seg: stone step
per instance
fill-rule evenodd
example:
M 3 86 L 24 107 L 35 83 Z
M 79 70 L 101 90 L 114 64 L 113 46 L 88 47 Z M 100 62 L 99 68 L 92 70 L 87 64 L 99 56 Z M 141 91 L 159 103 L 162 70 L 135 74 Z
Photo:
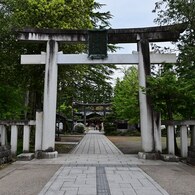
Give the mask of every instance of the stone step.
M 18 161 L 32 161 L 30 160 L 34 159 L 35 156 L 34 153 L 23 153 L 17 156 L 17 158 Z

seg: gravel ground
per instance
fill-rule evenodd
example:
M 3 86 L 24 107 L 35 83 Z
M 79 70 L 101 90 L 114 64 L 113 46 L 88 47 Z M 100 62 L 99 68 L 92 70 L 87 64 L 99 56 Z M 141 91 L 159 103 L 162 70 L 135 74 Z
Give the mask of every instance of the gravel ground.
M 62 165 L 34 165 L 30 164 L 22 165 L 17 165 L 11 164 L 6 167 L 0 171 L 0 195 L 37 195 L 41 190 L 44 186 L 59 168 Z
M 108 139 L 112 142 L 125 154 L 137 154 L 140 150 L 141 152 L 141 138 L 139 137 L 120 136 L 107 136 Z
M 149 175 L 158 183 L 171 195 L 195 195 L 195 165 L 194 167 L 181 162 L 177 165 L 159 166 L 150 165 L 138 166 Z M 125 154 L 133 154 L 131 153 L 137 154 L 140 150 L 141 152 L 141 144 L 140 137 L 116 136 L 108 136 L 109 139 Z M 164 148 L 165 146 L 165 140 L 163 140 L 164 142 Z
M 23 165 L 9 164 L 5 164 L 0 166 L 0 195 L 37 195 L 42 189 L 49 180 L 61 166 L 62 165 L 43 165 L 39 164 L 37 165 L 27 164 Z M 76 145 L 69 144 L 63 145 L 65 144 L 56 144 L 56 149 L 57 149 L 59 153 L 67 153 L 73 149 Z M 70 135 L 72 136 L 62 136 L 61 139 L 62 142 L 77 142 L 77 143 L 81 140 L 83 136 L 74 136 Z
M 140 166 L 140 168 L 146 172 L 149 175 L 157 182 L 171 195 L 194 195 L 195 193 L 195 167 L 192 167 L 182 163 L 178 164 L 180 165 L 158 166 Z

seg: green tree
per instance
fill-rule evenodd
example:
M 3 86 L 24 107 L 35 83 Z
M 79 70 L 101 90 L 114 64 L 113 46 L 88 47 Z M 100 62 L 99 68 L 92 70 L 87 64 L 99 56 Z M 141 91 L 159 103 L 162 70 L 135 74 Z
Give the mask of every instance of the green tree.
M 25 108 L 23 104 L 23 95 L 22 97 L 23 92 L 21 90 L 14 87 L 8 86 L 0 86 L 0 118 L 3 119 L 8 119 L 6 118 L 12 119 L 16 119 L 20 118 L 21 112 L 23 110 L 25 110 Z
M 111 70 L 112 65 L 109 67 L 101 65 L 94 65 L 96 66 L 88 65 L 82 65 L 82 70 L 81 70 L 78 75 L 78 69 L 76 68 L 66 72 L 66 76 L 64 78 L 66 79 L 61 79 L 60 82 L 60 89 L 58 93 L 58 104 L 61 105 L 61 104 L 66 105 L 67 108 L 71 106 L 73 101 L 93 103 L 106 103 L 111 102 L 113 91 L 111 84 L 108 80 L 113 72 L 113 70 Z M 67 110 L 64 110 L 64 113 L 66 113 L 66 115 L 70 115 L 71 110 L 69 108 L 69 112 L 67 114 Z M 80 64 L 79 67 L 81 67 Z
M 183 107 L 184 107 L 186 98 L 187 98 L 187 94 L 184 93 L 184 89 L 181 82 L 178 79 L 177 75 L 174 69 L 174 65 L 172 64 L 163 64 L 165 65 L 160 65 L 154 72 L 153 70 L 152 76 L 148 77 L 147 82 L 148 80 L 147 94 L 151 97 L 153 109 L 156 111 L 161 112 L 162 117 L 164 120 L 167 119 L 171 120 L 176 119 L 181 119 L 182 117 L 181 113 L 180 112 Z
M 138 93 L 139 89 L 138 78 L 138 72 L 136 67 L 133 66 L 131 67 L 125 71 L 125 74 L 122 80 L 117 79 L 117 81 L 116 85 L 114 89 L 113 105 L 113 109 L 116 113 L 117 118 L 119 119 L 128 120 L 130 124 L 134 124 L 139 122 L 139 106 Z
M 186 27 L 185 33 L 181 34 L 179 42 L 176 43 L 179 51 L 178 61 L 175 65 L 167 68 L 167 65 L 163 65 L 161 68 L 161 72 L 156 75 L 155 74 L 155 78 L 150 78 L 151 85 L 149 86 L 154 88 L 153 93 L 151 88 L 149 90 L 151 94 L 156 101 L 152 103 L 156 103 L 157 107 L 161 106 L 161 111 L 166 109 L 166 113 L 167 113 L 164 117 L 171 119 L 181 118 L 186 119 L 195 118 L 195 113 L 193 108 L 195 104 L 195 91 L 194 87 L 195 77 L 195 47 L 194 49 L 195 41 L 195 1 L 177 0 L 165 0 L 157 2 L 154 10 L 157 14 L 157 19 L 156 17 L 155 22 L 161 25 L 183 23 Z M 162 92 L 157 89 L 161 89 L 164 91 Z
M 98 26 L 97 23 L 102 26 L 108 25 L 106 17 L 109 19 L 111 16 L 109 12 L 101 13 L 96 10 L 103 6 L 91 0 L 78 1 L 74 0 L 50 0 L 52 1 L 44 0 L 23 0 L 19 1 L 15 0 L 5 0 L 0 3 L 0 12 L 1 30 L 0 35 L 1 45 L 0 60 L 1 58 L 0 75 L 0 82 L 1 86 L 6 85 L 24 89 L 24 91 L 30 91 L 30 100 L 29 104 L 32 116 L 36 109 L 42 107 L 42 99 L 44 72 L 44 66 L 38 65 L 29 65 L 31 66 L 20 65 L 19 58 L 20 60 L 20 54 L 26 54 L 38 53 L 45 50 L 45 44 L 32 44 L 18 43 L 15 39 L 13 29 L 28 27 L 34 28 L 77 29 L 90 29 Z M 71 105 L 73 99 L 75 99 L 80 96 L 83 84 L 89 74 L 94 76 L 91 78 L 92 84 L 88 83 L 91 91 L 94 87 L 93 83 L 95 83 L 96 89 L 98 85 L 103 87 L 110 86 L 105 80 L 109 78 L 110 73 L 114 66 L 99 66 L 93 68 L 93 69 L 86 65 L 84 66 L 68 66 L 60 67 L 59 76 L 59 82 L 62 86 L 59 95 L 63 92 L 61 100 L 64 96 L 67 100 L 67 106 Z M 70 45 L 60 45 L 60 49 L 65 53 L 75 53 L 86 52 L 86 46 L 79 44 L 74 44 Z M 108 90 L 110 94 L 110 88 L 107 87 Z M 89 89 L 85 91 L 89 94 Z

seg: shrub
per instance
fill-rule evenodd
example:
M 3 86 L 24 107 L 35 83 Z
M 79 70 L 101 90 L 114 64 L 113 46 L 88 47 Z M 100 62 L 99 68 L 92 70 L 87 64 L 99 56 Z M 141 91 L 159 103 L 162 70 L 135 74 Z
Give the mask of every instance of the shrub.
M 114 123 L 110 123 L 106 122 L 104 125 L 104 131 L 106 135 L 109 135 L 114 133 L 112 132 L 116 132 L 116 125 Z
M 110 135 L 117 130 L 116 123 L 115 125 L 116 118 L 114 113 L 110 113 L 112 114 L 107 115 L 104 120 L 104 131 L 106 135 Z
M 82 123 L 77 123 L 76 125 L 75 123 L 73 130 L 77 132 L 78 133 L 79 133 L 83 134 L 85 130 L 85 125 Z

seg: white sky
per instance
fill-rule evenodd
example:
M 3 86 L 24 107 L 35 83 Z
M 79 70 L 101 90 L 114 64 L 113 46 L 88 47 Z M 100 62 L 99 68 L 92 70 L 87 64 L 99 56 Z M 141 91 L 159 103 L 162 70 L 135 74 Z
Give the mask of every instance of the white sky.
M 155 2 L 157 2 L 157 0 L 118 0 L 120 1 L 114 0 L 98 0 L 96 1 L 102 4 L 106 4 L 102 9 L 101 11 L 110 11 L 113 16 L 113 17 L 110 21 L 112 29 L 113 28 L 132 28 L 143 27 L 156 26 L 156 24 L 152 21 L 156 18 L 156 14 L 151 12 L 155 6 Z M 136 51 L 138 49 L 137 48 L 136 44 L 122 44 L 118 46 L 124 47 L 123 48 L 116 52 L 119 53 L 132 53 L 132 51 Z M 121 77 L 123 74 L 120 72 L 122 71 L 118 71 L 113 75 L 115 81 L 116 77 Z
M 155 14 L 151 12 L 154 8 L 156 0 L 122 0 L 118 1 L 114 0 L 97 0 L 98 3 L 105 4 L 105 6 L 101 9 L 104 11 L 110 11 L 113 16 L 114 16 L 112 20 L 111 19 L 112 28 L 129 28 L 154 25 L 153 20 L 155 18 Z
M 151 12 L 154 9 L 156 0 L 118 0 L 120 1 L 114 0 L 98 0 L 96 1 L 102 4 L 106 4 L 103 6 L 102 11 L 110 11 L 113 16 L 113 17 L 110 21 L 112 29 L 113 28 L 130 28 L 145 27 L 153 26 L 157 25 L 153 23 L 154 18 L 155 20 L 156 14 Z M 122 46 L 126 47 L 117 52 L 118 53 L 130 53 L 133 51 L 131 50 L 136 50 L 136 44 L 123 44 Z

